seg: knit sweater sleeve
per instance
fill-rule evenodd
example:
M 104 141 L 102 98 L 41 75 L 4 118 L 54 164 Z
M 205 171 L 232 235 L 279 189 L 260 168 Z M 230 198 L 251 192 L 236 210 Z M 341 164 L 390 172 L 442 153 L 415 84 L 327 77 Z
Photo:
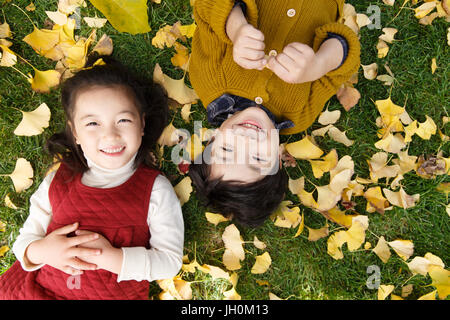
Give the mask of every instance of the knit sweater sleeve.
M 235 3 L 235 0 L 223 0 L 219 1 L 215 0 L 196 0 L 194 8 L 194 13 L 195 19 L 199 28 L 209 29 L 222 41 L 228 44 L 232 44 L 226 33 L 226 23 L 229 15 Z M 242 0 L 245 2 L 247 9 L 247 20 L 256 26 L 257 16 L 257 8 L 255 0 Z

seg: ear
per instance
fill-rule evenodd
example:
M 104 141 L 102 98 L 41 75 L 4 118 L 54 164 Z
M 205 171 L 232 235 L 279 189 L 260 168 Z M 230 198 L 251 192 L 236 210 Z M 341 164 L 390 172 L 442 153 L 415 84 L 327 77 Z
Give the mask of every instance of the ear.
M 141 122 L 142 126 L 142 130 L 141 135 L 144 136 L 145 120 L 145 115 L 146 117 L 145 113 L 143 113 L 141 119 L 142 117 Z
M 279 160 L 278 158 L 279 162 L 279 167 L 281 170 L 282 166 L 282 155 L 283 149 L 284 149 L 282 145 L 280 143 L 279 150 L 279 154 L 278 156 Z
M 78 142 L 78 138 L 76 132 L 75 127 L 69 119 L 67 122 L 67 126 L 68 125 L 76 143 L 77 144 L 79 145 L 80 143 Z

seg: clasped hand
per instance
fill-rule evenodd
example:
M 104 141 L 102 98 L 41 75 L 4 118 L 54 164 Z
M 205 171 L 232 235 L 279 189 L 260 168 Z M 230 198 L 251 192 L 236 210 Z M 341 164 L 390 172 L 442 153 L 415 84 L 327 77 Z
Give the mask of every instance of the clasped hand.
M 90 231 L 78 230 L 78 223 L 64 226 L 53 231 L 42 239 L 32 242 L 27 249 L 25 255 L 29 262 L 36 264 L 44 263 L 64 272 L 71 275 L 79 275 L 83 273 L 83 270 L 94 270 L 102 268 L 101 261 L 102 253 L 112 247 L 108 240 L 101 235 Z M 76 236 L 72 237 L 67 237 L 68 234 L 75 231 Z
M 283 50 L 274 57 L 272 56 L 267 59 L 264 52 L 265 46 L 263 33 L 248 23 L 240 26 L 236 31 L 231 40 L 233 43 L 233 59 L 237 64 L 246 69 L 254 69 L 261 70 L 266 67 L 273 71 L 279 78 L 288 83 L 302 83 L 316 80 L 322 76 L 320 73 L 320 63 L 313 49 L 307 45 L 297 42 L 289 43 Z

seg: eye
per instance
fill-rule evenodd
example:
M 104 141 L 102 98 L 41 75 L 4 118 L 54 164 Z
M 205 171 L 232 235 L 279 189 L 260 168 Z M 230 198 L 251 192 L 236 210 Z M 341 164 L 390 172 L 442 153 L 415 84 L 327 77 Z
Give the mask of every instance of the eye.
M 98 123 L 94 121 L 92 121 L 88 123 L 87 122 L 86 126 L 94 126 L 98 125 Z
M 129 119 L 121 119 L 117 122 L 120 123 L 122 123 L 133 122 Z
M 264 163 L 268 162 L 267 161 L 267 160 L 260 158 L 256 156 L 252 158 L 259 162 Z

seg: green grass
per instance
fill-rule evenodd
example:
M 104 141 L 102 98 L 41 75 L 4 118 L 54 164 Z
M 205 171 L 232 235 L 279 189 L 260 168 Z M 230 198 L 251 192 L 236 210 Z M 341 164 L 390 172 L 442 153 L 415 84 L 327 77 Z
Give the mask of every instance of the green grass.
M 348 148 L 327 138 L 317 138 L 318 145 L 326 152 L 336 147 L 339 157 L 349 154 L 355 162 L 355 174 L 361 177 L 370 177 L 367 161 L 378 151 L 373 144 L 377 141 L 375 120 L 379 115 L 372 101 L 391 98 L 397 105 L 405 105 L 410 117 L 422 122 L 428 114 L 444 134 L 450 135 L 450 127 L 442 123 L 442 116 L 449 116 L 449 48 L 446 37 L 448 25 L 443 18 L 435 20 L 431 26 L 421 26 L 408 6 L 392 21 L 399 10 L 401 1 L 391 8 L 379 0 L 370 2 L 381 7 L 381 27 L 394 27 L 399 30 L 386 58 L 377 59 L 376 44 L 382 30 L 361 28 L 362 64 L 377 62 L 380 74 L 385 74 L 384 63 L 388 64 L 396 79 L 391 89 L 377 80 L 367 81 L 360 70 L 357 88 L 361 94 L 359 104 L 346 113 L 335 97 L 329 101 L 329 110 L 343 110 L 337 128 L 347 131 L 347 136 L 356 142 Z M 268 293 L 272 292 L 282 298 L 297 299 L 376 299 L 377 291 L 366 288 L 367 266 L 374 265 L 381 267 L 381 284 L 393 284 L 396 288 L 393 293 L 399 295 L 404 284 L 414 284 L 414 291 L 407 299 L 415 299 L 432 290 L 430 277 L 412 276 L 405 263 L 393 251 L 390 259 L 385 265 L 372 251 L 361 249 L 351 253 L 343 246 L 344 260 L 335 260 L 327 254 L 327 238 L 313 242 L 307 241 L 307 229 L 297 238 L 293 238 L 296 231 L 277 227 L 268 219 L 261 228 L 253 229 L 239 228 L 245 241 L 251 242 L 254 236 L 265 242 L 273 263 L 266 273 L 256 276 L 250 272 L 256 256 L 264 253 L 249 243 L 245 243 L 246 257 L 237 273 L 239 278 L 236 290 L 245 299 L 268 299 Z M 6 223 L 6 231 L 0 233 L 0 245 L 12 246 L 21 226 L 27 217 L 30 197 L 40 184 L 51 159 L 43 151 L 43 145 L 49 136 L 63 128 L 63 117 L 59 102 L 59 88 L 48 94 L 38 94 L 32 91 L 25 78 L 10 68 L 0 67 L 0 173 L 11 173 L 17 158 L 24 157 L 31 162 L 35 172 L 34 185 L 23 193 L 16 194 L 9 177 L 0 177 L 0 220 Z M 449 260 L 449 217 L 444 209 L 449 200 L 435 189 L 440 182 L 450 182 L 448 175 L 438 176 L 434 179 L 423 179 L 410 171 L 402 182 L 407 194 L 421 194 L 420 200 L 415 207 L 407 210 L 396 208 L 383 214 L 365 212 L 366 201 L 361 197 L 356 198 L 356 212 L 369 216 L 370 224 L 365 238 L 375 247 L 379 236 L 384 236 L 387 240 L 406 239 L 414 241 L 414 257 L 430 252 L 440 257 L 448 267 Z M 152 46 L 151 41 L 157 30 L 165 24 L 171 25 L 179 20 L 186 25 L 193 21 L 188 0 L 163 0 L 160 5 L 149 2 L 150 33 L 133 36 L 117 32 L 108 24 L 97 32 L 98 39 L 104 33 L 108 34 L 114 41 L 114 56 L 135 71 L 151 78 L 155 64 L 159 63 L 166 74 L 177 79 L 183 76 L 183 71 L 172 66 L 170 59 L 174 52 L 172 48 L 162 50 Z M 207 222 L 204 215 L 205 210 L 194 193 L 183 207 L 185 226 L 185 252 L 192 261 L 195 252 L 198 262 L 222 267 L 223 243 L 220 237 L 228 222 L 215 226 Z M 17 8 L 4 2 L 1 6 L 0 21 L 5 17 L 14 34 L 12 49 L 39 69 L 53 69 L 55 63 L 38 55 L 21 39 L 33 30 L 33 26 Z M 27 111 L 34 109 L 45 101 L 52 111 L 50 126 L 41 135 L 32 137 L 19 137 L 12 134 L 22 115 L 11 107 Z M 182 276 L 192 282 L 193 299 L 223 299 L 222 292 L 232 286 L 225 280 L 214 280 L 200 272 Z M 423 140 L 415 136 L 409 146 L 409 155 L 433 154 L 441 150 L 446 158 L 450 156 L 449 143 L 444 144 L 436 133 L 430 140 Z M 326 219 L 318 213 L 301 205 L 297 196 L 288 193 L 286 197 L 300 207 L 305 216 L 306 225 L 313 228 L 323 227 Z M 28 13 L 37 27 L 42 28 L 46 19 L 45 10 L 56 10 L 56 1 L 35 1 L 36 11 Z M 292 179 L 304 175 L 314 183 L 327 183 L 328 175 L 320 180 L 314 178 L 308 161 L 298 161 L 298 167 L 286 169 Z M 163 159 L 160 167 L 174 184 L 181 180 L 174 163 Z M 186 124 L 181 118 L 179 111 L 170 111 L 176 127 L 193 131 L 193 122 Z M 192 120 L 202 120 L 204 126 L 208 126 L 203 105 L 193 105 Z M 0 273 L 6 271 L 16 259 L 10 250 L 0 260 Z M 365 13 L 369 4 L 364 1 L 350 0 L 358 12 Z M 5 207 L 3 200 L 8 193 L 19 209 L 15 210 Z M 88 3 L 88 7 L 82 9 L 82 16 L 102 15 Z M 430 73 L 431 58 L 437 58 L 438 69 L 435 74 Z M 20 60 L 16 67 L 26 74 L 32 70 Z M 84 24 L 75 34 L 87 36 L 91 30 Z M 281 137 L 281 142 L 295 141 L 304 135 Z M 161 291 L 156 283 L 151 283 L 151 296 Z M 30 3 L 22 0 L 13 2 L 23 9 Z M 328 221 L 330 234 L 340 226 Z M 270 285 L 262 287 L 254 280 L 266 280 Z M 164 159 L 170 159 L 170 149 L 165 147 Z M 316 122 L 307 132 L 322 127 Z M 378 185 L 383 187 L 387 184 L 383 178 Z

